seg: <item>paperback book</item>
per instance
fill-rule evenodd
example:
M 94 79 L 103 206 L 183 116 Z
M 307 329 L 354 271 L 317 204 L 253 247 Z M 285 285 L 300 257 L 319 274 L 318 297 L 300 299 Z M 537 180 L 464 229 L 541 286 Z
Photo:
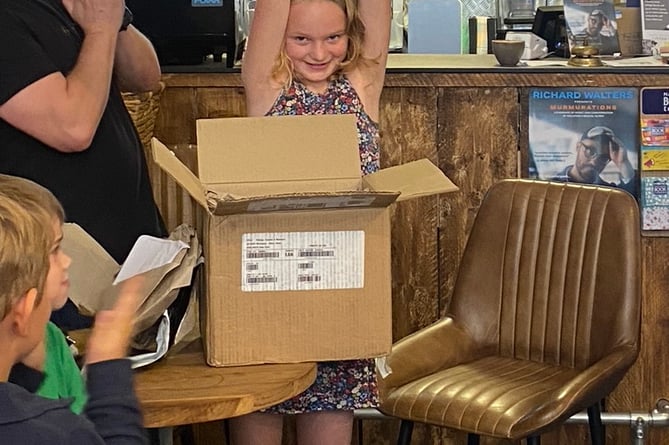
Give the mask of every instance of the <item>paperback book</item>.
M 665 170 L 669 171 L 669 88 L 642 88 L 641 93 L 641 146 L 642 158 L 641 169 L 644 171 L 660 171 Z
M 641 89 L 641 114 L 640 118 L 641 126 L 641 197 L 640 202 L 643 230 L 669 230 L 669 88 L 662 88 L 650 87 Z
M 639 177 L 639 128 L 638 93 L 635 88 L 536 88 L 529 91 L 529 121 L 528 132 L 529 140 L 528 173 L 530 178 L 568 182 L 587 183 L 621 188 L 638 197 Z
M 641 206 L 642 230 L 669 230 L 669 176 L 645 176 L 641 178 Z

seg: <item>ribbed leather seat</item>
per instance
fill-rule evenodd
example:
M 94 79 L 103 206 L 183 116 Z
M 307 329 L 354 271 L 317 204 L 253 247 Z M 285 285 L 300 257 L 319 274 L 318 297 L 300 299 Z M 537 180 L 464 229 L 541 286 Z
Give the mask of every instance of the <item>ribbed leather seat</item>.
M 473 434 L 512 439 L 535 436 L 579 411 L 589 408 L 589 413 L 599 416 L 599 402 L 617 385 L 638 355 L 640 322 L 640 237 L 638 208 L 633 197 L 621 190 L 604 187 L 525 180 L 505 180 L 494 185 L 484 198 L 471 231 L 461 263 L 447 317 L 397 342 L 386 360 L 392 374 L 379 379 L 381 391 L 381 412 L 410 421 L 415 421 L 462 430 Z

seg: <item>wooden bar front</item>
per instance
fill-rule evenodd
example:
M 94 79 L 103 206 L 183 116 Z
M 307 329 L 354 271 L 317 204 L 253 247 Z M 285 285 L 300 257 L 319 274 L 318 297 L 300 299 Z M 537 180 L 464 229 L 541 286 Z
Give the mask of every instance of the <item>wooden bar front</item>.
M 599 86 L 669 86 L 669 70 L 661 68 L 642 72 L 577 69 L 573 70 L 434 70 L 427 72 L 388 72 L 381 107 L 382 165 L 386 167 L 425 157 L 437 164 L 460 188 L 459 192 L 411 201 L 397 206 L 393 221 L 393 332 L 396 340 L 433 322 L 445 313 L 470 225 L 483 196 L 490 186 L 499 179 L 527 175 L 527 98 L 530 87 Z M 669 397 L 669 376 L 665 369 L 669 362 L 669 242 L 667 237 L 644 237 L 642 241 L 643 271 L 642 349 L 637 362 L 620 385 L 606 401 L 606 411 L 650 413 L 659 397 Z M 196 144 L 195 119 L 202 118 L 241 116 L 245 114 L 244 95 L 239 73 L 217 73 L 163 74 L 166 85 L 154 134 L 166 144 Z M 399 423 L 394 420 L 366 420 L 353 439 L 356 444 L 361 436 L 365 445 L 395 443 Z M 437 444 L 459 445 L 466 443 L 464 434 L 419 425 L 415 430 L 413 445 Z M 588 443 L 587 426 L 571 424 L 541 438 L 544 444 L 565 444 Z M 630 427 L 607 426 L 608 444 L 619 445 L 630 444 Z M 669 444 L 669 429 L 650 428 L 644 444 L 650 445 Z M 506 444 L 512 442 L 483 439 L 482 444 Z M 180 217 L 172 215 L 172 227 Z M 285 443 L 293 443 L 289 432 Z M 221 433 L 219 443 L 225 443 Z

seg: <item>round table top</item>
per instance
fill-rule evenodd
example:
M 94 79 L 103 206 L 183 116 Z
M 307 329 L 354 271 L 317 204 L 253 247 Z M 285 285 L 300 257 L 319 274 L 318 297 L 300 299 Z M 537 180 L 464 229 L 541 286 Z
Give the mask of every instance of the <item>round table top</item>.
M 216 368 L 206 365 L 202 350 L 187 350 L 167 357 L 151 365 L 137 370 L 135 377 L 135 389 L 144 413 L 144 423 L 146 427 L 162 427 L 205 422 L 243 415 L 282 402 L 305 390 L 315 380 L 317 364 L 313 363 L 269 364 Z

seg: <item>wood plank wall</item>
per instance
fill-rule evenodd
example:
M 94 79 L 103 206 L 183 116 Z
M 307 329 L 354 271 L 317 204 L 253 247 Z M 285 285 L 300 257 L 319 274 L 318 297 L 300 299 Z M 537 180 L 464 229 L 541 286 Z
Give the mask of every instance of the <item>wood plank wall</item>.
M 657 74 L 589 74 L 585 69 L 572 73 L 421 73 L 388 75 L 381 105 L 382 165 L 386 167 L 425 157 L 437 164 L 460 188 L 460 192 L 403 203 L 395 208 L 393 220 L 393 335 L 398 339 L 436 320 L 445 313 L 469 228 L 483 196 L 489 187 L 499 179 L 523 175 L 527 168 L 527 94 L 531 86 L 669 86 L 669 73 L 663 70 Z M 643 272 L 642 350 L 638 361 L 606 402 L 608 411 L 650 413 L 659 397 L 669 397 L 669 376 L 665 362 L 669 363 L 669 284 L 669 238 L 643 238 Z M 165 74 L 166 86 L 154 134 L 166 144 L 196 144 L 195 118 L 244 116 L 244 94 L 238 74 Z M 393 420 L 365 420 L 353 441 L 371 445 L 394 443 L 399 423 Z M 190 217 L 189 205 L 175 187 L 163 178 L 157 192 L 170 226 Z M 463 433 L 420 426 L 415 429 L 413 444 L 460 445 L 466 443 Z M 542 438 L 544 445 L 587 443 L 587 428 L 581 425 L 566 425 Z M 196 444 L 225 443 L 220 422 L 194 427 L 194 436 Z M 606 431 L 609 445 L 630 444 L 630 429 L 625 426 L 609 426 Z M 647 445 L 669 444 L 669 429 L 651 428 L 645 440 Z M 284 443 L 295 443 L 289 422 Z M 501 445 L 513 442 L 484 439 L 482 444 Z

